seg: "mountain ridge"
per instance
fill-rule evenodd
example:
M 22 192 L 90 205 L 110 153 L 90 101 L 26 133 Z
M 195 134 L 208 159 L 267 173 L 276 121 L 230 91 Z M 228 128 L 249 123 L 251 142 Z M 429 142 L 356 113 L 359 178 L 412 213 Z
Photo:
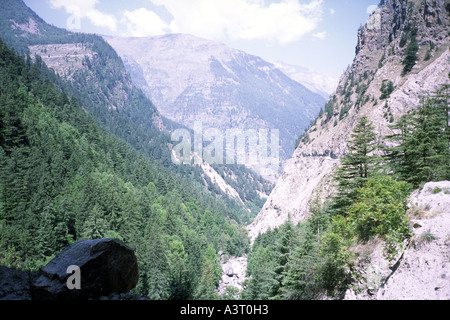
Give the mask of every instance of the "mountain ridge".
M 172 170 L 188 176 L 195 172 L 196 180 L 217 197 L 235 201 L 240 206 L 244 203 L 243 212 L 254 211 L 253 216 L 261 206 L 261 197 L 257 196 L 249 199 L 250 194 L 264 193 L 271 189 L 269 182 L 261 181 L 251 185 L 251 181 L 260 180 L 255 175 L 245 183 L 250 188 L 241 194 L 242 198 L 238 199 L 231 197 L 209 179 L 203 177 L 208 175 L 200 168 L 176 166 L 171 162 L 171 149 L 173 145 L 168 132 L 185 126 L 172 121 L 161 115 L 154 105 L 133 82 L 116 51 L 100 36 L 92 34 L 75 33 L 49 25 L 21 1 L 5 0 L 1 2 L 2 13 L 0 21 L 0 34 L 7 44 L 32 60 L 42 62 L 54 71 L 52 78 L 60 89 L 74 95 L 86 111 L 95 116 L 98 121 L 122 139 L 132 144 L 137 150 L 146 154 L 153 160 L 161 163 Z M 254 207 L 253 200 L 260 205 Z M 228 181 L 232 189 L 232 182 Z
M 296 136 L 306 128 L 326 101 L 299 83 L 291 79 L 273 65 L 256 56 L 250 55 L 242 51 L 230 48 L 220 42 L 212 41 L 185 34 L 170 34 L 161 36 L 138 38 L 105 37 L 123 59 L 134 80 L 152 100 L 163 115 L 192 129 L 195 120 L 201 120 L 205 127 L 216 128 L 223 130 L 232 128 L 251 129 L 279 129 L 281 149 L 280 153 L 282 160 L 288 158 L 294 150 Z

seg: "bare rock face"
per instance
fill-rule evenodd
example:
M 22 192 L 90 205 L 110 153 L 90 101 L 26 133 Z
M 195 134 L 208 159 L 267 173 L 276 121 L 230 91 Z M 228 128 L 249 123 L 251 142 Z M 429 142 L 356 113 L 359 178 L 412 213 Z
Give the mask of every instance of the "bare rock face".
M 441 181 L 439 182 L 430 182 L 425 185 L 421 190 L 416 190 L 412 195 L 410 199 L 409 204 L 410 210 L 415 211 L 416 214 L 424 211 L 432 216 L 437 214 L 446 213 L 450 213 L 450 181 Z M 450 229 L 448 229 L 449 235 L 450 233 Z
M 342 156 L 346 153 L 348 140 L 354 127 L 362 116 L 366 116 L 373 122 L 380 144 L 390 145 L 383 137 L 392 133 L 390 125 L 419 104 L 421 97 L 439 89 L 442 85 L 450 83 L 448 68 L 450 60 L 448 27 L 450 23 L 446 2 L 441 0 L 412 1 L 406 0 L 386 0 L 383 5 L 372 14 L 366 25 L 359 30 L 355 58 L 352 65 L 342 77 L 336 91 L 331 97 L 323 115 L 318 118 L 301 141 L 292 158 L 285 163 L 284 171 L 263 208 L 248 229 L 252 241 L 260 234 L 281 225 L 289 219 L 295 224 L 308 219 L 310 203 L 316 194 L 321 194 L 322 198 L 328 198 L 334 189 L 331 177 Z M 417 27 L 418 59 L 412 71 L 404 75 L 402 63 L 407 45 L 400 45 L 402 37 L 408 38 L 412 27 Z M 392 81 L 395 90 L 387 98 L 383 98 L 380 89 L 384 81 Z
M 438 215 L 430 219 L 422 219 L 415 221 L 416 225 L 421 225 L 414 230 L 414 238 L 402 258 L 398 265 L 398 269 L 392 274 L 386 283 L 377 293 L 376 300 L 450 300 L 450 263 L 449 259 L 450 253 L 450 212 L 446 212 Z
M 227 287 L 232 287 L 238 290 L 238 291 L 242 291 L 243 287 L 243 282 L 245 281 L 246 277 L 247 259 L 247 255 L 240 257 L 231 257 L 226 261 L 222 261 L 222 278 L 219 283 L 218 291 L 219 295 L 223 296 L 225 294 Z
M 324 155 L 311 155 L 309 156 L 296 156 L 292 159 L 286 162 L 284 171 L 262 210 L 249 227 L 249 235 L 252 241 L 261 233 L 276 228 L 280 226 L 290 219 L 292 219 L 298 222 L 308 218 L 309 206 L 309 201 L 314 195 L 316 188 L 320 185 L 322 180 L 326 179 L 340 161 Z M 330 186 L 324 185 L 323 188 L 327 189 Z
M 42 268 L 39 276 L 34 281 L 31 288 L 32 300 L 73 300 L 94 299 L 114 293 L 122 293 L 127 292 L 136 286 L 138 279 L 138 269 L 137 260 L 132 249 L 128 247 L 122 242 L 116 239 L 100 239 L 96 240 L 87 240 L 76 242 L 62 251 L 52 260 L 47 265 Z M 69 289 L 68 280 L 72 275 L 72 271 L 68 270 L 69 266 L 77 266 L 80 271 L 80 288 L 73 288 Z

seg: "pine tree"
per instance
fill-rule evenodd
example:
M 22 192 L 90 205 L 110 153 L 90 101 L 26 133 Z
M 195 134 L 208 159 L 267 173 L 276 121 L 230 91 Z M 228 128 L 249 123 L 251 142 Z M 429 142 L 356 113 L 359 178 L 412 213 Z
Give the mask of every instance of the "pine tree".
M 375 133 L 373 124 L 364 115 L 358 123 L 351 134 L 351 140 L 348 141 L 348 153 L 341 158 L 341 165 L 337 170 L 334 178 L 338 183 L 337 190 L 338 194 L 334 199 L 334 207 L 338 213 L 344 214 L 345 211 L 356 197 L 357 189 L 363 186 L 371 174 L 372 174 L 378 169 L 379 157 L 373 154 L 379 147 L 376 141 L 377 137 Z
M 96 204 L 93 208 L 91 212 L 88 216 L 83 226 L 83 230 L 81 232 L 81 237 L 85 239 L 98 239 L 103 238 L 107 230 L 109 229 L 105 220 L 103 210 L 100 205 Z
M 449 146 L 450 140 L 449 117 L 449 87 L 446 86 L 428 98 L 423 98 L 419 107 L 410 114 L 402 116 L 396 124 L 392 128 L 397 130 L 397 134 L 387 137 L 398 144 L 397 146 L 386 150 L 389 162 L 394 170 L 401 178 L 417 187 L 423 182 L 442 180 L 450 179 L 450 159 Z
M 280 236 L 275 253 L 276 255 L 275 280 L 277 281 L 277 285 L 274 288 L 276 298 L 281 298 L 281 290 L 283 281 L 286 274 L 287 266 L 293 252 L 295 246 L 296 234 L 294 226 L 291 221 L 287 221 L 280 229 Z
M 398 145 L 393 148 L 389 148 L 385 149 L 387 161 L 394 172 L 398 175 L 404 180 L 409 176 L 414 165 L 413 166 L 414 159 L 411 153 L 406 149 L 406 145 L 405 143 L 412 133 L 413 124 L 411 116 L 404 115 L 393 125 L 389 127 L 397 133 L 386 137 Z
M 405 56 L 402 62 L 404 67 L 403 69 L 403 73 L 404 75 L 408 73 L 412 70 L 416 63 L 418 59 L 417 53 L 419 49 L 419 46 L 417 40 L 415 36 L 412 36 L 410 42 L 407 47 L 405 52 Z
M 281 290 L 283 299 L 294 300 L 309 300 L 316 299 L 319 291 L 315 278 L 315 269 L 318 262 L 318 243 L 315 235 L 311 232 L 307 232 L 301 244 L 296 247 L 287 264 Z
M 220 279 L 222 275 L 222 269 L 219 263 L 218 257 L 214 248 L 211 243 L 206 250 L 203 263 L 202 270 L 202 274 L 198 285 L 195 292 L 195 299 L 214 300 L 218 298 L 216 291 Z
M 170 294 L 170 281 L 168 255 L 167 250 L 168 244 L 165 238 L 161 227 L 154 221 L 149 220 L 144 233 L 144 243 L 140 251 L 140 273 L 145 275 L 144 278 L 147 282 L 143 285 L 148 290 L 141 293 L 155 300 L 165 300 L 169 298 Z
M 167 256 L 169 268 L 170 282 L 170 300 L 185 300 L 190 298 L 190 283 L 188 280 L 188 271 L 186 266 L 188 258 L 181 240 L 178 236 L 172 236 L 169 241 L 168 256 Z
M 273 298 L 279 285 L 278 281 L 274 278 L 276 277 L 275 268 L 276 267 L 271 248 L 254 247 L 254 251 L 249 258 L 247 270 L 247 276 L 251 276 L 251 279 L 244 283 L 245 289 L 243 293 L 243 299 L 252 300 L 268 300 Z

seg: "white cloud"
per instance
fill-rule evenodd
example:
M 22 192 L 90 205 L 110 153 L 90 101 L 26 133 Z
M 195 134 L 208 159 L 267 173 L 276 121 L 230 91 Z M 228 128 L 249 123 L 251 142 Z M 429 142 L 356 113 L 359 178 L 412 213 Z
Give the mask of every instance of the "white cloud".
M 144 8 L 140 8 L 132 11 L 127 10 L 122 13 L 124 18 L 120 21 L 127 25 L 127 35 L 130 36 L 140 37 L 158 35 L 167 33 L 169 30 L 169 25 L 165 22 L 155 13 Z
M 330 8 L 330 10 L 329 10 L 331 15 L 334 15 L 335 13 L 335 9 L 334 8 Z
M 148 0 L 155 5 L 162 6 L 173 16 L 173 20 L 168 24 L 171 33 L 187 33 L 211 39 L 230 38 L 234 40 L 262 40 L 270 42 L 277 42 L 283 44 L 298 40 L 303 36 L 314 31 L 322 18 L 322 9 L 323 0 L 312 0 L 304 5 L 297 0 L 283 0 L 266 6 L 263 0 L 192 0 L 188 1 L 182 0 Z M 140 26 L 135 26 L 137 30 Z
M 324 32 L 318 32 L 313 34 L 313 36 L 321 40 L 324 40 L 327 34 L 326 31 L 322 31 Z
M 106 27 L 111 30 L 116 31 L 117 27 L 117 19 L 112 15 L 107 14 L 103 13 L 95 8 L 95 7 L 99 0 L 50 0 L 51 8 L 58 9 L 63 8 L 68 13 L 78 18 L 86 18 L 90 20 L 93 25 L 100 27 Z

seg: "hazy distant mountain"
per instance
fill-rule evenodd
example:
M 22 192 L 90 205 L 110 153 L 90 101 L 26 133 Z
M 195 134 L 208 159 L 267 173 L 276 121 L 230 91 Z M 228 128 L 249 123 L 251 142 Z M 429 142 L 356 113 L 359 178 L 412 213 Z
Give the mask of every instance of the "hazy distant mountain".
M 339 78 L 323 74 L 316 72 L 304 67 L 289 64 L 282 62 L 277 62 L 273 64 L 288 76 L 294 80 L 300 83 L 310 90 L 321 95 L 326 99 L 334 92 L 339 82 Z
M 130 38 L 104 37 L 122 58 L 135 83 L 142 88 L 162 114 L 170 119 L 192 128 L 195 120 L 201 120 L 204 128 L 216 128 L 223 130 L 230 128 L 253 129 L 280 129 L 281 159 L 285 159 L 291 156 L 295 146 L 295 140 L 318 114 L 325 101 L 323 97 L 288 77 L 273 65 L 259 58 L 238 50 L 232 49 L 223 44 L 184 34 L 168 35 L 144 38 Z

